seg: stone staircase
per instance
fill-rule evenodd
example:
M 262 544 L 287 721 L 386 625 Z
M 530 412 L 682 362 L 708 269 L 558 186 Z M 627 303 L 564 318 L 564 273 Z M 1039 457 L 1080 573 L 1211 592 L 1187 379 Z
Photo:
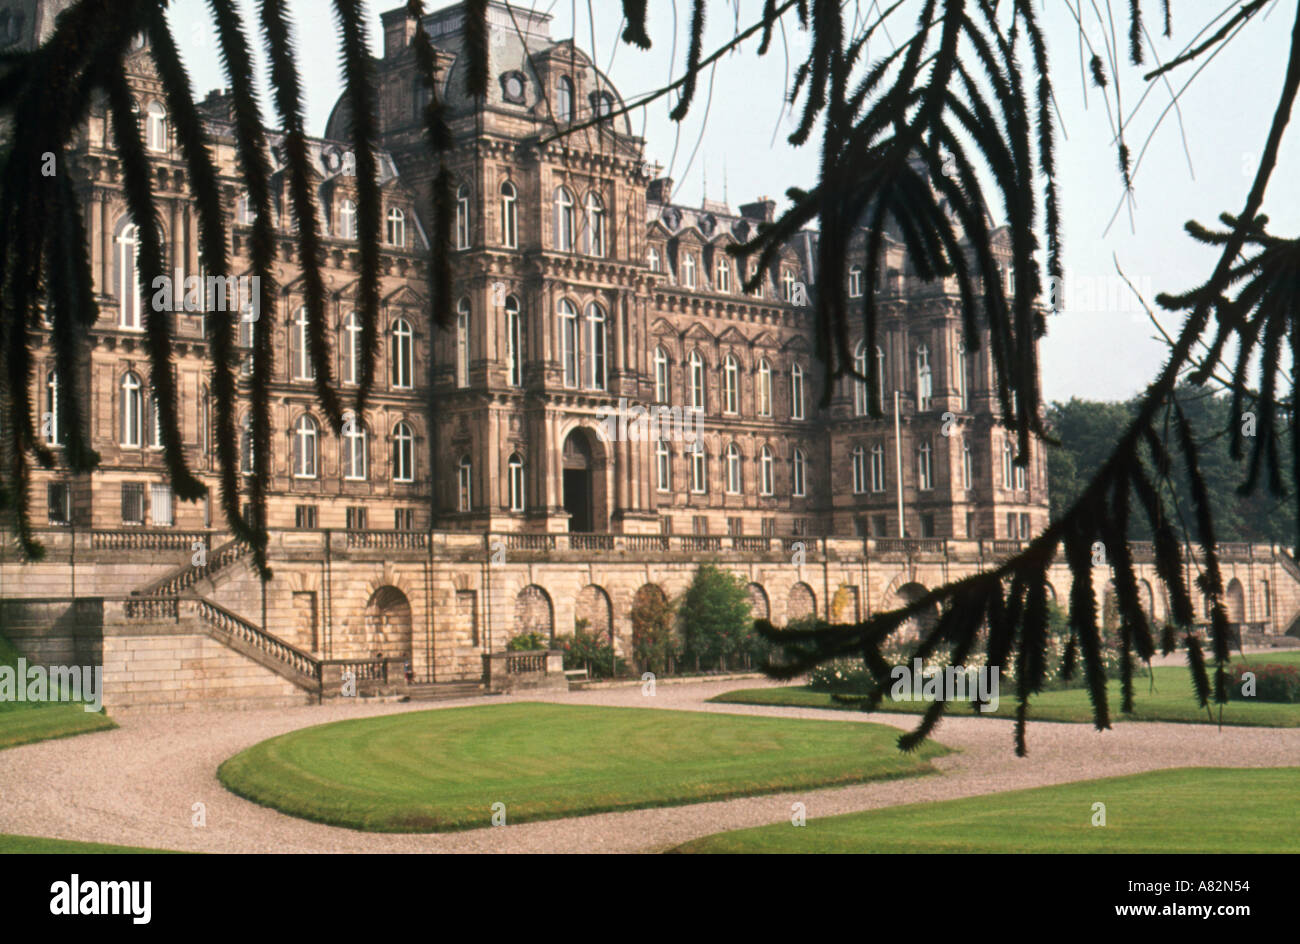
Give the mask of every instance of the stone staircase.
M 235 538 L 210 552 L 206 557 L 204 564 L 196 566 L 191 561 L 146 586 L 133 591 L 133 595 L 142 596 L 180 596 L 201 580 L 211 578 L 221 571 L 244 557 L 251 549 L 249 545 Z
M 322 691 L 322 662 L 316 657 L 282 640 L 229 610 L 203 598 L 195 597 L 188 601 L 193 605 L 202 624 L 213 639 L 271 670 L 309 693 L 319 695 Z

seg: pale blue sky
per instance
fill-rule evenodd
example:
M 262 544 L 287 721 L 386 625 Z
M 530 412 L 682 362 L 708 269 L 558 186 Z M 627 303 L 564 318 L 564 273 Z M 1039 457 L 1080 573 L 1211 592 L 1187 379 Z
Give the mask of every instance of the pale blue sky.
M 1172 112 L 1156 134 L 1138 172 L 1132 218 L 1127 209 L 1110 225 L 1122 195 L 1106 110 L 1095 89 L 1088 89 L 1086 109 L 1078 71 L 1077 32 L 1064 0 L 1046 0 L 1044 13 L 1064 131 L 1058 151 L 1066 249 L 1067 310 L 1052 316 L 1042 351 L 1043 387 L 1047 399 L 1128 397 L 1141 390 L 1159 368 L 1165 352 L 1148 320 L 1116 280 L 1114 256 L 1135 283 L 1151 292 L 1184 290 L 1207 276 L 1215 257 L 1186 238 L 1181 227 L 1188 218 L 1215 225 L 1219 212 L 1240 210 L 1282 81 L 1291 26 L 1286 4 L 1246 27 L 1179 99 L 1192 169 Z M 756 57 L 757 37 L 738 52 L 721 60 L 714 75 L 702 77 L 693 110 L 680 128 L 666 116 L 670 106 L 663 100 L 632 116 L 635 129 L 644 128 L 648 158 L 662 162 L 678 183 L 677 200 L 688 203 L 727 197 L 733 206 L 764 194 L 783 200 L 786 186 L 815 184 L 817 143 L 794 149 L 784 141 L 794 124 L 778 113 L 787 78 L 786 59 L 780 39 L 765 58 Z M 648 53 L 618 42 L 622 5 L 611 0 L 539 0 L 517 4 L 553 14 L 552 37 L 569 38 L 577 21 L 577 43 L 594 54 L 627 100 L 680 75 L 691 0 L 651 0 L 649 31 L 654 46 Z M 320 133 L 339 91 L 338 46 L 330 0 L 292 0 L 311 133 Z M 202 0 L 176 0 L 170 17 L 199 94 L 224 84 Z M 1300 223 L 1297 128 L 1283 149 L 1266 208 L 1279 235 L 1293 234 Z M 1162 61 L 1172 58 L 1211 15 L 1208 4 L 1175 4 L 1174 39 L 1155 38 Z M 1136 157 L 1171 93 L 1161 85 L 1152 91 L 1131 125 L 1128 140 Z M 706 32 L 706 50 L 732 37 L 737 20 L 732 4 L 719 4 Z M 1138 68 L 1123 73 L 1126 112 L 1146 90 Z M 401 5 L 401 0 L 370 0 L 372 46 L 380 52 L 379 12 Z M 739 0 L 739 22 L 744 26 L 761 14 L 762 0 Z M 786 35 L 794 62 L 807 43 L 791 19 Z M 1172 73 L 1172 87 L 1179 90 L 1199 64 Z M 250 24 L 255 23 L 250 0 L 240 0 Z M 872 51 L 873 57 L 890 51 L 885 38 Z M 865 15 L 872 3 L 849 1 Z M 1148 3 L 1152 27 L 1160 4 Z M 899 19 L 895 37 L 912 21 Z M 449 4 L 433 0 L 425 5 L 432 10 Z M 1123 18 L 1128 4 L 1117 4 L 1116 15 Z

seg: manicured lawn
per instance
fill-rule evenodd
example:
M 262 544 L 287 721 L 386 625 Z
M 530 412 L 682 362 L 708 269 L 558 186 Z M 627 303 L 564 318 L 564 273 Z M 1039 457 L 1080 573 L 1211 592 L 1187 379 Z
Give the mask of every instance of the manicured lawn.
M 818 819 L 812 809 L 803 828 L 787 823 L 711 835 L 676 848 L 675 852 L 718 853 L 1300 853 L 1300 767 L 1267 769 L 1183 768 L 927 804 L 916 804 Z M 1105 826 L 1093 826 L 1094 803 L 1105 803 Z
M 0 834 L 0 854 L 146 854 L 167 853 L 171 850 L 166 850 L 92 843 L 8 834 Z
M 116 728 L 116 724 L 101 712 L 86 712 L 82 704 L 51 702 L 37 703 L 0 700 L 0 749 L 50 739 Z M 16 667 L 19 654 L 6 640 L 0 637 L 0 664 Z
M 882 726 L 665 710 L 518 703 L 405 713 L 315 726 L 264 741 L 222 763 L 217 776 L 234 793 L 295 816 L 366 831 L 433 832 L 491 825 L 494 804 L 503 804 L 508 823 L 615 810 L 651 807 L 922 774 L 933 770 L 928 759 L 948 752 L 940 745 L 928 745 L 914 755 L 902 755 L 895 746 L 896 730 Z
M 1152 678 L 1135 679 L 1135 712 L 1131 715 L 1121 715 L 1120 682 L 1114 681 L 1108 685 L 1108 701 L 1112 721 L 1132 720 L 1189 723 L 1220 723 L 1219 707 L 1212 704 L 1212 715 L 1196 705 L 1189 671 L 1184 665 L 1152 668 Z M 858 705 L 837 702 L 828 694 L 799 685 L 771 688 L 741 689 L 714 696 L 712 702 L 823 708 L 858 711 Z M 1222 707 L 1222 723 L 1226 725 L 1300 727 L 1300 704 L 1233 701 Z M 1030 718 L 1034 720 L 1092 723 L 1092 710 L 1086 689 L 1042 692 L 1030 699 Z M 984 717 L 1013 718 L 1015 711 L 1014 688 L 1002 686 L 998 712 L 979 713 Z M 1252 655 L 1246 664 L 1300 663 L 1300 651 L 1285 651 L 1274 654 Z M 922 701 L 893 701 L 886 698 L 879 710 L 903 713 L 922 713 L 930 703 Z M 975 714 L 968 703 L 955 703 L 948 710 L 955 717 Z

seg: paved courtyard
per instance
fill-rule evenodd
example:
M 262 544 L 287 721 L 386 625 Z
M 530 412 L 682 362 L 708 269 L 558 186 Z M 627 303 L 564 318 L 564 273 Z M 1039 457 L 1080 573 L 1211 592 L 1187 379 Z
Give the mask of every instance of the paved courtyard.
M 268 737 L 314 724 L 373 715 L 507 701 L 483 698 L 433 704 L 345 703 L 269 711 L 200 711 L 123 714 L 119 730 L 29 745 L 0 752 L 0 832 L 181 850 L 242 853 L 451 852 L 655 852 L 717 831 L 788 821 L 792 802 L 803 802 L 810 818 L 913 802 L 940 800 L 1174 767 L 1195 766 L 1287 766 L 1300 764 L 1300 730 L 1155 723 L 1123 723 L 1104 733 L 1082 724 L 1030 723 L 1028 758 L 1014 757 L 1010 720 L 950 717 L 940 725 L 935 739 L 957 751 L 934 762 L 942 775 L 629 812 L 610 813 L 445 834 L 371 834 L 307 822 L 259 806 L 226 792 L 214 774 L 222 760 Z M 654 697 L 644 697 L 639 686 L 531 698 L 571 704 L 645 707 L 808 718 L 851 724 L 875 721 L 908 729 L 918 717 L 706 703 L 708 698 L 723 691 L 772 683 L 736 681 L 660 684 Z M 195 803 L 205 804 L 206 827 L 191 826 Z

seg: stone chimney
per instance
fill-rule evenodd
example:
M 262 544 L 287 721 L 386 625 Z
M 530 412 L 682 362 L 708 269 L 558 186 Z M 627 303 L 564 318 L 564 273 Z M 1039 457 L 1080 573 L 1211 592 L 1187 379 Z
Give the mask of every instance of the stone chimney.
M 771 223 L 775 220 L 776 202 L 769 197 L 763 196 L 755 202 L 741 205 L 738 210 L 743 217 L 761 222 Z
M 647 188 L 647 201 L 664 204 L 669 203 L 672 195 L 674 181 L 669 177 L 658 177 L 650 182 Z

